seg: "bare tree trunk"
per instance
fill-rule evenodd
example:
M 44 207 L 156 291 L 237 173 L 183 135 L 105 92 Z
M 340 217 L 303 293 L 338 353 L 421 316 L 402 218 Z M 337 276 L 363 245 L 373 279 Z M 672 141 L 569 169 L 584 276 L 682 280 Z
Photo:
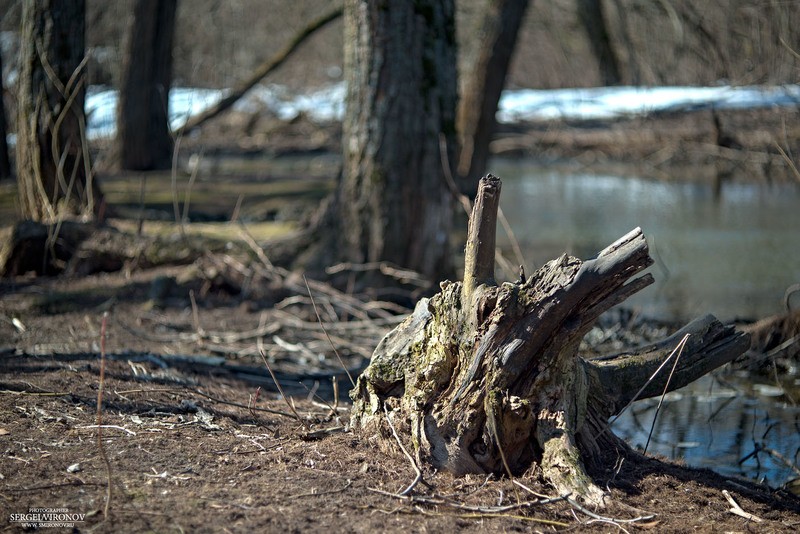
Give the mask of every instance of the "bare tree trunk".
M 346 0 L 345 5 L 345 46 L 344 63 L 348 90 L 343 128 L 343 176 L 338 189 L 337 207 L 342 259 L 353 262 L 388 261 L 435 279 L 448 271 L 450 264 L 448 243 L 452 216 L 452 199 L 447 189 L 443 171 L 443 160 L 451 161 L 455 143 L 455 108 L 457 96 L 456 79 L 454 9 L 452 0 L 401 0 L 386 2 L 375 0 Z M 446 137 L 449 154 L 440 152 L 440 133 Z
M 625 76 L 625 83 L 633 85 L 640 85 L 642 76 L 640 71 L 639 60 L 631 31 L 625 6 L 622 0 L 612 0 L 616 14 L 616 22 L 618 26 L 619 38 L 622 42 L 625 60 L 624 63 L 627 73 Z
M 177 0 L 136 0 L 134 11 L 128 35 L 127 49 L 125 54 L 118 110 L 117 152 L 120 168 L 134 170 L 149 170 L 170 168 L 173 146 L 169 122 L 169 96 L 172 66 L 172 44 L 175 26 Z
M 578 0 L 578 7 L 579 18 L 585 29 L 589 39 L 591 50 L 597 61 L 603 85 L 610 86 L 621 84 L 621 78 L 620 64 L 611 42 L 607 25 L 604 17 L 602 0 Z
M 27 0 L 22 3 L 21 72 L 19 82 L 17 160 L 20 203 L 23 217 L 35 220 L 53 220 L 69 212 L 101 215 L 102 197 L 92 174 L 85 134 L 84 102 L 85 98 L 85 61 L 84 56 L 85 0 Z
M 460 148 L 457 170 L 462 193 L 472 195 L 476 188 L 477 180 L 485 173 L 489 155 L 489 145 L 496 126 L 496 113 L 519 32 L 528 4 L 528 0 L 489 0 L 476 35 L 477 45 L 471 61 L 473 67 L 462 84 L 461 96 L 458 107 L 457 126 Z
M 665 342 L 611 358 L 586 361 L 577 355 L 579 344 L 601 313 L 653 282 L 650 274 L 632 278 L 652 263 L 644 236 L 638 228 L 600 252 L 595 259 L 584 261 L 565 255 L 543 266 L 526 281 L 495 285 L 493 247 L 500 181 L 491 175 L 482 179 L 470 222 L 463 283 L 443 283 L 441 293 L 419 302 L 411 315 L 380 342 L 353 392 L 352 426 L 388 437 L 386 416 L 409 434 L 420 458 L 456 474 L 473 473 L 520 474 L 536 462 L 547 480 L 562 494 L 570 494 L 595 506 L 603 506 L 604 492 L 587 476 L 583 462 L 595 459 L 602 448 L 623 445 L 607 428 L 609 417 L 621 411 L 637 394 L 642 399 L 660 394 L 666 387 L 668 372 L 660 373 L 652 383 L 647 381 L 685 335 L 689 334 L 668 389 L 672 390 L 686 384 L 743 353 L 749 346 L 748 336 L 723 326 L 711 316 L 696 321 Z
M 2 75 L 3 70 L 2 63 L 2 54 L 0 54 L 0 180 L 10 178 L 12 174 L 7 143 L 7 126 L 4 102 L 4 89 Z

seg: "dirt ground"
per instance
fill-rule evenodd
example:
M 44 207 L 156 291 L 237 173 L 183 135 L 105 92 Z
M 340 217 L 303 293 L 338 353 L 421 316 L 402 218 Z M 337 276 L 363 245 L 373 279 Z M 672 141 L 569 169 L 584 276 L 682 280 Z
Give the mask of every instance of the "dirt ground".
M 623 455 L 608 458 L 608 468 L 595 470 L 595 477 L 610 488 L 611 505 L 595 518 L 562 501 L 539 505 L 541 498 L 507 480 L 490 480 L 477 476 L 459 478 L 431 472 L 408 499 L 394 496 L 415 478 L 411 466 L 400 453 L 381 452 L 369 437 L 336 430 L 346 423 L 347 411 L 305 401 L 295 404 L 301 420 L 261 410 L 290 411 L 284 403 L 262 399 L 253 413 L 245 407 L 254 388 L 235 380 L 173 367 L 166 369 L 139 357 L 114 356 L 105 369 L 102 451 L 98 448 L 95 410 L 99 380 L 98 359 L 83 355 L 21 356 L 5 355 L 2 400 L 3 479 L 0 494 L 5 517 L 35 508 L 64 508 L 87 517 L 75 526 L 79 531 L 234 532 L 254 531 L 297 532 L 323 528 L 338 531 L 547 531 L 569 529 L 598 532 L 637 529 L 665 532 L 795 531 L 800 525 L 800 501 L 783 493 L 770 492 L 751 483 L 727 480 L 708 471 L 689 470 L 662 461 Z M 758 524 L 730 513 L 724 490 L 745 510 L 763 520 Z M 517 481 L 544 496 L 551 494 L 532 474 Z M 112 491 L 108 519 L 103 516 L 109 479 Z M 612 466 L 624 459 L 618 473 Z M 9 531 L 20 526 L 6 522 Z M 110 476 L 102 456 L 108 457 Z
M 425 471 L 424 481 L 405 498 L 397 495 L 415 479 L 412 466 L 397 447 L 380 447 L 375 437 L 349 433 L 347 403 L 333 404 L 330 376 L 337 375 L 341 399 L 349 386 L 340 364 L 328 361 L 305 362 L 315 371 L 302 371 L 302 352 L 284 358 L 272 344 L 277 335 L 287 347 L 303 342 L 313 349 L 313 340 L 284 322 L 257 340 L 223 344 L 213 331 L 243 332 L 268 325 L 275 312 L 263 301 L 198 292 L 196 307 L 174 296 L 184 292 L 174 288 L 158 307 L 153 304 L 152 288 L 187 267 L 161 267 L 126 277 L 124 273 L 71 277 L 3 280 L 0 285 L 0 502 L 4 531 L 30 531 L 12 515 L 36 509 L 63 509 L 86 516 L 73 527 L 79 532 L 301 532 L 321 529 L 344 532 L 540 531 L 795 532 L 800 528 L 800 499 L 788 493 L 624 451 L 613 451 L 591 472 L 600 486 L 609 489 L 609 506 L 603 510 L 586 510 L 558 497 L 539 480 L 535 469 L 518 480 L 461 477 Z M 294 400 L 297 417 L 280 397 L 273 382 L 252 349 L 264 342 L 279 382 Z M 97 402 L 103 347 L 107 356 L 104 371 L 100 446 L 98 442 Z M 364 360 L 354 348 L 342 351 L 343 360 L 355 373 Z M 745 511 L 762 521 L 734 515 L 725 492 Z M 109 312 L 104 337 L 101 324 L 105 311 Z

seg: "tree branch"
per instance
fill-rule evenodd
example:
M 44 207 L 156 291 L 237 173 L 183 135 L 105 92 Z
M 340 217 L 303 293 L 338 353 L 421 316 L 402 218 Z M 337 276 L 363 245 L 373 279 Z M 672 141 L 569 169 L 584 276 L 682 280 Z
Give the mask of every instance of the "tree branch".
M 261 64 L 249 78 L 243 81 L 231 91 L 232 92 L 215 105 L 203 112 L 189 118 L 184 125 L 176 130 L 176 135 L 182 135 L 198 127 L 205 122 L 217 116 L 229 108 L 265 77 L 280 66 L 313 34 L 341 16 L 343 11 L 342 7 L 337 7 L 309 24 L 298 32 L 284 48 L 267 61 Z
M 494 284 L 494 267 L 497 215 L 501 185 L 500 179 L 492 174 L 488 174 L 480 180 L 477 196 L 470 218 L 465 254 L 465 267 L 462 291 L 462 305 L 465 309 L 470 307 L 473 291 L 481 284 Z
M 733 360 L 749 348 L 750 340 L 749 334 L 736 330 L 733 326 L 724 326 L 711 314 L 693 321 L 666 339 L 631 351 L 584 362 L 589 382 L 589 395 L 593 398 L 603 398 L 611 401 L 609 417 L 614 415 L 631 401 L 634 395 L 648 380 L 685 335 L 691 333 L 670 383 L 668 392 L 681 388 L 720 366 Z M 643 399 L 661 395 L 667 382 L 668 373 L 662 372 L 657 375 L 641 393 L 638 398 Z

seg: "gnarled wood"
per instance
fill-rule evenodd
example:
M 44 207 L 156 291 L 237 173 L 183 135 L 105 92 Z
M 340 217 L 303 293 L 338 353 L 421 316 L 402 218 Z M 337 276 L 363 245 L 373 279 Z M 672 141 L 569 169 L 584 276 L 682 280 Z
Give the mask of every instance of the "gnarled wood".
M 482 247 L 494 247 L 493 239 L 481 238 L 488 221 L 494 221 L 500 184 L 494 176 L 482 179 L 468 239 L 465 283 L 444 282 L 438 295 L 420 301 L 411 315 L 381 341 L 353 391 L 352 425 L 365 431 L 386 433 L 384 405 L 394 410 L 393 421 L 404 421 L 419 455 L 437 467 L 456 473 L 521 473 L 538 461 L 543 473 L 559 492 L 575 494 L 592 505 L 603 505 L 603 493 L 587 475 L 582 464 L 604 444 L 617 440 L 605 427 L 608 416 L 614 413 L 644 384 L 667 350 L 674 348 L 675 336 L 642 352 L 587 362 L 576 355 L 579 343 L 601 313 L 654 281 L 649 274 L 634 277 L 652 263 L 644 236 L 638 228 L 600 252 L 595 259 L 584 261 L 565 255 L 544 265 L 525 282 L 494 285 L 484 259 L 489 253 Z M 687 343 L 679 363 L 676 384 L 683 385 L 735 357 L 746 349 L 746 336 L 726 329 L 710 316 L 686 327 L 696 335 Z M 644 390 L 647 395 L 663 390 L 663 377 Z
M 614 416 L 638 395 L 637 399 L 651 398 L 663 394 L 669 378 L 668 392 L 688 385 L 699 377 L 730 361 L 731 354 L 741 355 L 749 348 L 750 336 L 730 326 L 724 326 L 710 314 L 693 321 L 669 337 L 659 342 L 615 355 L 582 362 L 589 378 L 591 396 L 612 402 L 606 417 Z M 645 384 L 688 333 L 686 346 L 674 358 L 679 358 L 679 363 L 671 379 L 666 371 L 656 375 L 643 390 L 622 387 L 618 384 Z

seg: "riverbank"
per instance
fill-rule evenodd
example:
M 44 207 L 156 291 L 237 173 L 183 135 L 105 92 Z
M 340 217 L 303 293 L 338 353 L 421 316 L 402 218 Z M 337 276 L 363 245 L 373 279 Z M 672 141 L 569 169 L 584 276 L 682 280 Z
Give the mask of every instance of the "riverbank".
M 800 108 L 762 108 L 745 110 L 710 110 L 666 113 L 611 121 L 567 122 L 502 126 L 500 134 L 491 146 L 495 154 L 536 156 L 551 161 L 567 160 L 584 167 L 593 168 L 631 164 L 642 177 L 675 180 L 683 167 L 692 171 L 685 174 L 687 180 L 695 180 L 699 177 L 709 180 L 730 180 L 765 183 L 800 182 L 796 166 L 800 147 Z
M 580 120 L 523 121 L 511 124 L 500 124 L 490 148 L 494 156 L 530 158 L 543 164 L 601 172 L 627 173 L 650 179 L 675 180 L 684 174 L 685 180 L 734 181 L 766 183 L 800 182 L 800 173 L 797 169 L 800 152 L 800 107 L 776 107 L 749 109 L 714 109 L 674 111 L 608 119 Z M 282 156 L 306 154 L 339 154 L 341 132 L 340 123 L 314 120 L 302 113 L 289 121 L 282 121 L 267 113 L 244 113 L 237 110 L 205 125 L 201 131 L 184 141 L 188 150 L 196 153 L 202 149 L 206 155 L 241 154 Z M 681 168 L 692 172 L 681 173 Z

